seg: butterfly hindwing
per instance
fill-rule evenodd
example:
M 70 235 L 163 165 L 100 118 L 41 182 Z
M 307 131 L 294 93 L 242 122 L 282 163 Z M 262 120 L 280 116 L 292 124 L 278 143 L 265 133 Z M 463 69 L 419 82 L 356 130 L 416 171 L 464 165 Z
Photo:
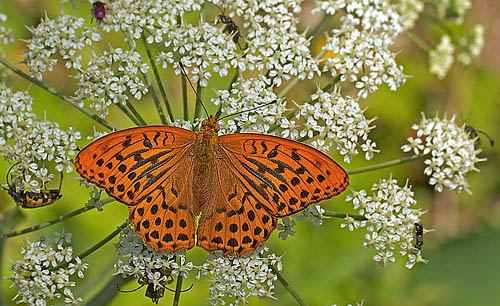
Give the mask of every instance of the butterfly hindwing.
M 81 151 L 75 159 L 75 167 L 82 177 L 102 188 L 119 201 L 129 206 L 129 219 L 133 224 L 136 232 L 143 238 L 144 242 L 161 252 L 167 250 L 171 252 L 181 249 L 190 249 L 194 244 L 194 228 L 193 203 L 191 187 L 191 178 L 193 159 L 189 151 L 196 137 L 194 132 L 178 128 L 161 126 L 151 127 L 134 128 L 112 133 L 95 141 Z
M 304 209 L 308 206 L 341 193 L 349 185 L 349 178 L 346 172 L 333 160 L 319 151 L 306 145 L 278 137 L 247 133 L 225 135 L 220 137 L 220 145 L 230 162 L 232 174 L 254 195 L 257 202 L 263 205 L 272 216 L 279 217 L 284 217 Z
M 254 250 L 262 243 L 269 238 L 277 223 L 277 219 L 269 214 L 265 206 L 259 203 L 253 191 L 239 181 L 232 171 L 231 161 L 223 155 L 215 161 L 213 175 L 211 179 L 211 190 L 208 205 L 202 208 L 202 212 L 197 231 L 198 245 L 209 251 L 223 250 L 224 256 L 234 252 L 239 256 Z

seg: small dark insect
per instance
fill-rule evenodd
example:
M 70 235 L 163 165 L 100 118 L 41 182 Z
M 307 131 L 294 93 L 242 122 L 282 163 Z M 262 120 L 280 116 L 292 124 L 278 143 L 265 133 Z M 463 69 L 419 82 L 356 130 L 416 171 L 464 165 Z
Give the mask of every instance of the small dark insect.
M 140 289 L 146 285 L 148 285 L 144 296 L 151 298 L 153 303 L 158 304 L 159 299 L 163 297 L 166 289 L 172 292 L 176 291 L 171 289 L 165 286 L 171 284 L 174 280 L 171 274 L 173 269 L 169 268 L 161 269 L 153 270 L 153 272 L 159 272 L 163 276 L 167 276 L 167 279 L 165 281 L 161 281 L 160 283 L 162 287 L 158 286 L 155 291 L 155 285 L 149 282 L 147 275 L 142 276 L 137 280 L 140 286 L 132 290 L 119 290 L 120 292 L 125 293 L 134 292 Z M 185 292 L 190 290 L 193 286 L 193 284 L 187 289 L 179 291 L 181 292 Z
M 414 223 L 415 231 L 415 237 L 416 243 L 414 247 L 416 249 L 419 251 L 421 250 L 423 243 L 423 229 L 422 225 L 418 223 Z
M 491 146 L 493 147 L 494 145 L 494 141 L 492 137 L 485 132 L 477 129 L 469 125 L 465 125 L 465 131 L 473 138 L 477 138 L 475 145 L 478 146 L 482 143 L 481 142 L 478 132 L 479 133 L 483 135 L 488 139 Z
M 218 16 L 220 21 L 221 22 L 225 24 L 224 32 L 226 32 L 232 35 L 233 42 L 239 45 L 239 39 L 240 35 L 239 28 L 231 18 L 222 13 L 222 14 Z
M 93 3 L 93 6 L 91 10 L 92 16 L 96 18 L 97 21 L 101 21 L 105 18 L 106 14 L 106 6 L 103 2 L 97 1 Z
M 38 193 L 34 192 L 17 191 L 16 185 L 11 184 L 9 179 L 9 175 L 11 171 L 17 164 L 17 163 L 11 167 L 7 173 L 7 179 L 8 189 L 8 194 L 12 197 L 16 204 L 24 208 L 34 208 L 41 207 L 49 205 L 53 203 L 62 197 L 61 192 L 63 176 L 63 173 L 61 172 L 60 184 L 58 189 L 52 189 L 50 190 L 46 189 L 42 190 Z

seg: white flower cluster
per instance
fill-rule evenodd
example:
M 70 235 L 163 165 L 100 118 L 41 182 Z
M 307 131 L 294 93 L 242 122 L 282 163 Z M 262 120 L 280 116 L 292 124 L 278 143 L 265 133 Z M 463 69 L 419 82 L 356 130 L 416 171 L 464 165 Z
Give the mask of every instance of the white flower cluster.
M 420 14 L 424 8 L 424 1 L 420 0 L 401 0 L 394 3 L 395 9 L 400 16 L 400 21 L 405 30 L 409 30 L 413 28 L 417 19 L 418 19 Z
M 296 219 L 298 221 L 304 220 L 310 222 L 317 227 L 321 226 L 323 224 L 323 220 L 331 217 L 329 217 L 324 215 L 325 211 L 320 205 L 311 205 L 303 210 L 299 212 L 288 217 L 281 218 L 277 226 L 278 236 L 281 240 L 286 240 L 288 236 L 292 236 L 296 233 L 292 228 L 297 224 L 292 218 Z
M 480 23 L 474 26 L 473 30 L 464 37 L 461 38 L 459 43 L 460 49 L 457 58 L 458 62 L 463 65 L 467 66 L 471 64 L 472 60 L 479 56 L 483 47 L 484 43 L 484 28 Z
M 179 251 L 175 253 L 159 253 L 153 248 L 144 244 L 141 238 L 135 232 L 131 226 L 124 229 L 120 234 L 118 243 L 116 244 L 117 252 L 119 257 L 114 266 L 117 271 L 115 274 L 121 274 L 124 278 L 128 277 L 145 278 L 147 282 L 153 285 L 154 290 L 164 289 L 165 283 L 171 275 L 161 271 L 168 271 L 173 275 L 181 276 L 185 278 L 189 275 L 189 271 L 197 267 L 191 262 L 186 262 L 185 251 Z M 175 260 L 179 257 L 178 261 Z
M 33 77 L 42 80 L 42 72 L 51 71 L 58 61 L 56 54 L 61 56 L 65 63 L 66 68 L 71 68 L 80 69 L 82 56 L 79 52 L 87 45 L 91 45 L 93 42 L 101 40 L 101 35 L 92 28 L 84 27 L 85 20 L 71 15 L 60 14 L 56 19 L 52 19 L 45 17 L 38 26 L 28 28 L 32 35 L 30 39 L 26 41 L 27 45 L 28 51 L 23 54 L 24 62 L 28 67 Z
M 54 175 L 49 173 L 46 162 L 56 162 L 55 169 L 59 172 L 65 171 L 69 174 L 73 169 L 72 159 L 77 148 L 76 140 L 81 138 L 80 133 L 70 127 L 68 131 L 62 130 L 56 122 L 40 119 L 32 111 L 33 99 L 27 91 L 13 92 L 11 88 L 0 86 L 0 154 L 10 163 L 20 162 L 12 173 L 18 175 L 18 187 L 23 190 L 28 189 L 34 192 L 39 192 L 40 188 L 52 180 Z
M 444 18 L 448 19 L 457 24 L 462 24 L 467 10 L 471 7 L 471 0 L 437 0 L 432 2 L 436 7 L 440 18 Z
M 362 244 L 367 248 L 372 247 L 378 252 L 374 256 L 374 260 L 385 266 L 386 263 L 395 261 L 394 253 L 399 247 L 399 253 L 403 256 L 408 256 L 407 268 L 411 268 L 416 262 L 427 262 L 420 256 L 420 251 L 413 246 L 416 244 L 415 223 L 420 223 L 420 216 L 426 212 L 419 209 L 411 208 L 416 204 L 416 200 L 413 198 L 414 194 L 407 182 L 404 187 L 399 186 L 397 181 L 391 177 L 388 179 L 382 179 L 377 183 L 373 183 L 371 190 L 373 195 L 368 195 L 365 190 L 356 191 L 352 190 L 352 194 L 346 197 L 346 201 L 352 201 L 354 209 L 358 211 L 359 215 L 363 216 L 365 220 L 359 221 L 350 216 L 346 216 L 345 221 L 341 226 L 342 228 L 346 227 L 352 231 L 360 227 L 366 228 L 368 232 L 365 236 L 365 242 Z
M 273 298 L 274 281 L 278 278 L 273 272 L 271 266 L 281 271 L 282 267 L 281 258 L 273 254 L 263 255 L 268 251 L 267 247 L 260 247 L 254 252 L 241 258 L 233 255 L 225 257 L 218 253 L 211 253 L 200 267 L 186 261 L 185 250 L 174 253 L 157 253 L 152 247 L 144 245 L 141 239 L 129 225 L 120 234 L 119 241 L 116 245 L 119 258 L 115 264 L 116 272 L 124 277 L 136 277 L 144 284 L 152 285 L 154 291 L 161 291 L 165 289 L 166 284 L 170 283 L 172 275 L 188 277 L 191 270 L 195 269 L 199 270 L 197 277 L 199 280 L 202 275 L 209 275 L 210 302 L 214 305 L 219 304 L 225 305 L 224 298 L 234 298 L 234 305 L 248 304 L 248 298 L 253 296 Z
M 88 269 L 88 264 L 82 262 L 79 257 L 73 257 L 73 249 L 69 244 L 71 241 L 71 233 L 56 233 L 56 238 L 54 239 L 44 236 L 39 240 L 31 243 L 26 237 L 25 242 L 25 246 L 21 248 L 22 260 L 15 260 L 10 268 L 13 276 L 5 278 L 13 282 L 11 287 L 15 287 L 18 293 L 14 298 L 18 304 L 21 303 L 32 305 L 38 305 L 42 306 L 48 303 L 54 303 L 56 299 L 64 298 L 65 305 L 80 305 L 82 301 L 81 297 L 75 298 L 71 288 L 75 286 L 75 277 L 84 278 L 84 270 Z
M 222 113 L 233 114 L 243 111 L 247 112 L 239 114 L 226 122 L 221 122 L 221 134 L 244 132 L 265 133 L 269 134 L 271 126 L 277 124 L 283 117 L 285 110 L 285 103 L 278 99 L 271 86 L 271 80 L 264 76 L 257 78 L 252 78 L 235 82 L 232 87 L 231 91 L 225 90 L 220 90 L 216 92 L 216 96 L 212 99 L 213 104 L 221 106 Z M 246 111 L 256 107 L 257 109 L 250 111 Z M 276 101 L 276 103 L 271 102 Z
M 104 31 L 125 32 L 135 39 L 140 39 L 143 34 L 149 43 L 163 41 L 165 34 L 178 26 L 176 20 L 177 16 L 182 16 L 185 12 L 198 11 L 201 9 L 201 4 L 205 1 L 189 0 L 178 0 L 174 1 L 168 0 L 119 0 L 115 1 L 110 1 L 106 16 L 99 25 L 103 27 Z
M 318 63 L 312 56 L 310 49 L 310 39 L 306 38 L 306 33 L 299 33 L 297 27 L 299 20 L 295 15 L 301 11 L 300 1 L 276 0 L 278 1 L 267 1 L 253 2 L 237 1 L 233 2 L 231 8 L 240 16 L 245 18 L 241 31 L 245 31 L 246 48 L 245 65 L 248 70 L 266 71 L 274 86 L 280 86 L 282 82 L 297 76 L 300 80 L 313 78 L 315 74 L 320 75 Z M 245 70 L 243 65 L 238 65 L 239 70 Z M 225 1 L 217 1 L 221 6 Z
M 298 106 L 299 111 L 296 115 L 296 119 L 302 119 L 303 123 L 298 124 L 293 120 L 285 119 L 281 121 L 282 135 L 295 139 L 299 137 L 304 137 L 311 138 L 317 133 L 322 139 L 312 143 L 313 146 L 324 152 L 328 152 L 332 145 L 340 154 L 344 155 L 344 162 L 351 162 L 352 158 L 359 154 L 358 147 L 361 142 L 361 150 L 365 152 L 365 159 L 371 159 L 379 150 L 375 149 L 376 143 L 367 137 L 374 126 L 369 125 L 377 118 L 367 119 L 357 100 L 349 96 L 344 97 L 339 93 L 339 88 L 335 88 L 332 93 L 324 91 L 318 88 L 317 92 L 311 95 L 311 102 Z
M 429 51 L 429 60 L 430 72 L 438 77 L 438 79 L 443 79 L 446 75 L 454 62 L 454 58 L 453 54 L 456 47 L 453 45 L 449 36 L 445 34 L 441 38 L 440 42 L 434 50 Z
M 148 87 L 140 77 L 141 73 L 147 73 L 149 66 L 142 62 L 140 54 L 136 51 L 129 51 L 119 48 L 113 49 L 112 47 L 110 51 L 104 51 L 102 54 L 94 55 L 88 64 L 86 69 L 79 70 L 75 77 L 78 81 L 78 88 L 72 98 L 78 103 L 80 107 L 84 107 L 84 100 L 88 101 L 90 107 L 98 111 L 101 118 L 107 117 L 109 106 L 113 104 L 127 105 L 130 99 L 129 94 L 139 101 L 148 91 Z
M 0 26 L 0 43 L 6 45 L 7 45 L 13 42 L 14 41 L 14 37 L 11 28 L 7 28 L 3 26 Z M 0 13 L 0 22 L 4 23 L 7 19 L 7 16 L 4 14 Z
M 393 44 L 395 39 L 404 29 L 401 18 L 391 1 L 385 0 L 380 1 L 376 0 L 366 1 L 361 0 L 349 1 L 337 0 L 339 1 L 316 1 L 314 12 L 324 11 L 328 14 L 332 15 L 339 11 L 343 11 L 347 14 L 340 17 L 341 28 L 334 28 L 328 36 L 326 43 L 322 48 L 323 52 L 333 53 L 334 57 L 326 57 L 323 71 L 339 77 L 340 81 L 352 83 L 358 90 L 358 97 L 366 98 L 368 94 L 376 91 L 381 84 L 386 83 L 391 90 L 395 90 L 404 83 L 407 77 L 403 73 L 403 67 L 397 65 L 395 60 L 396 54 L 389 49 Z
M 431 119 L 426 118 L 422 113 L 422 118 L 419 124 L 413 124 L 412 129 L 416 131 L 416 138 L 410 137 L 407 139 L 409 143 L 401 147 L 404 152 L 408 152 L 413 150 L 415 154 L 430 154 L 429 158 L 424 161 L 427 166 L 424 170 L 425 174 L 430 177 L 429 184 L 434 186 L 435 190 L 441 192 L 443 187 L 447 187 L 458 192 L 464 190 L 470 193 L 469 186 L 466 175 L 471 171 L 480 171 L 474 166 L 478 162 L 485 161 L 485 158 L 479 158 L 480 149 L 476 149 L 475 145 L 478 136 L 472 138 L 465 128 L 466 125 L 459 126 L 454 122 L 455 114 L 448 120 L 445 115 L 441 120 L 437 115 Z
M 222 77 L 227 76 L 230 68 L 237 63 L 242 62 L 242 56 L 236 52 L 236 46 L 228 33 L 223 32 L 224 27 L 219 26 L 201 21 L 197 25 L 183 24 L 171 29 L 165 42 L 165 46 L 169 51 L 159 53 L 156 59 L 157 63 L 162 65 L 166 69 L 168 65 L 173 64 L 176 75 L 181 73 L 178 61 L 181 60 L 184 66 L 191 70 L 193 82 L 199 82 L 200 86 L 204 87 L 208 86 L 208 81 L 212 76 L 212 72 L 217 73 Z
M 274 283 L 277 279 L 277 275 L 273 273 L 272 266 L 280 272 L 282 268 L 281 256 L 279 257 L 272 253 L 265 255 L 263 254 L 269 250 L 266 246 L 262 246 L 248 256 L 238 257 L 231 255 L 227 257 L 214 253 L 210 255 L 200 269 L 201 275 L 210 275 L 209 283 L 210 296 L 209 300 L 212 305 L 220 304 L 225 306 L 227 297 L 235 299 L 230 305 L 248 305 L 248 297 L 257 296 L 260 298 L 273 298 Z

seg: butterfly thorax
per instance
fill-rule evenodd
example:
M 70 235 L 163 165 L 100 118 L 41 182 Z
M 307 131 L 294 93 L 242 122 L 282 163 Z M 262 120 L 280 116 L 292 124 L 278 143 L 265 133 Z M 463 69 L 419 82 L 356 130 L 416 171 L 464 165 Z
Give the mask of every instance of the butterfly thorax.
M 210 116 L 209 119 L 203 121 L 199 131 L 196 136 L 196 140 L 193 146 L 194 161 L 193 170 L 193 182 L 192 186 L 196 186 L 195 199 L 196 206 L 199 208 L 208 200 L 212 183 L 211 178 L 215 177 L 215 160 L 218 154 L 219 145 L 219 137 L 218 135 L 219 127 L 216 116 Z

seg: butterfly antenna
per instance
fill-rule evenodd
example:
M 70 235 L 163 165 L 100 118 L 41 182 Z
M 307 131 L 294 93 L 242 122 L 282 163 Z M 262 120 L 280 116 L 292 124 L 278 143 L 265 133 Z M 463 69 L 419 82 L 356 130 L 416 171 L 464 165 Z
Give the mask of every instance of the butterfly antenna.
M 186 292 L 192 289 L 192 288 L 194 284 L 191 284 L 189 288 L 182 290 L 178 291 L 181 292 Z M 173 290 L 167 287 L 164 288 L 170 291 L 175 293 L 176 291 L 177 290 Z
M 245 112 L 248 112 L 259 109 L 278 102 L 277 100 L 273 100 L 273 101 L 256 107 L 249 109 L 241 111 L 231 114 L 226 115 L 218 119 L 221 120 L 225 118 L 230 116 L 234 116 Z
M 208 118 L 209 116 L 208 112 L 204 104 L 201 99 L 201 98 L 198 94 L 189 78 L 190 77 L 188 77 L 183 64 L 182 65 L 182 61 L 179 61 L 179 64 L 181 68 L 181 70 L 184 76 L 188 81 L 190 86 L 194 92 L 197 98 L 197 101 L 199 101 L 203 108 Z
M 143 284 L 138 287 L 134 289 L 130 290 L 121 290 L 118 286 L 117 284 L 117 287 L 119 292 L 124 293 L 129 293 L 134 292 L 140 289 L 146 285 L 144 284 Z

